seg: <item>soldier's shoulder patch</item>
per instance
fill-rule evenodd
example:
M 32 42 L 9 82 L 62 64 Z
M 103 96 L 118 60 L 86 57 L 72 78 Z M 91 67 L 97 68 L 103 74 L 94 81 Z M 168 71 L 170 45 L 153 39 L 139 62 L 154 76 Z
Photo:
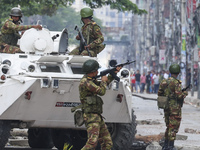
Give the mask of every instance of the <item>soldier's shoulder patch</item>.
M 96 32 L 100 31 L 100 28 L 97 24 L 96 26 L 95 24 L 94 29 Z
M 97 22 L 92 22 L 93 25 L 97 24 L 95 23 Z
M 97 28 L 96 30 L 97 32 L 101 30 Z

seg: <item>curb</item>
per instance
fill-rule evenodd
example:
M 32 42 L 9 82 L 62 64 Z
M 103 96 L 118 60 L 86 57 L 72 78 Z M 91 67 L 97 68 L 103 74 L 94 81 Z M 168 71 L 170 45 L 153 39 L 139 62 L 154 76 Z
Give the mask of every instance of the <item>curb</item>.
M 185 103 L 197 108 L 200 108 L 200 99 L 199 99 L 192 97 L 187 97 L 184 99 L 184 103 Z M 132 96 L 134 96 L 147 100 L 152 100 L 157 101 L 157 95 L 149 95 L 149 96 L 148 98 L 146 94 L 142 95 L 144 94 L 140 94 L 132 93 Z M 156 97 L 151 97 L 154 96 Z

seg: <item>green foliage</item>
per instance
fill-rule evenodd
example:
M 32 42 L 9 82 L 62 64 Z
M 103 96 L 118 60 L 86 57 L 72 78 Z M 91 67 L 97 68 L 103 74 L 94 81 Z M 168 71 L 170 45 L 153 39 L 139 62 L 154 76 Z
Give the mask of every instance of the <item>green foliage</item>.
M 135 14 L 139 14 L 139 15 L 147 13 L 147 11 L 145 10 L 139 9 L 136 4 L 133 3 L 129 0 L 82 0 L 84 1 L 88 4 L 89 4 L 91 8 L 99 8 L 103 6 L 104 5 L 110 5 L 112 9 L 116 9 L 120 11 L 129 11 Z
M 21 7 L 22 11 L 26 16 L 39 15 L 46 15 L 51 16 L 55 15 L 56 11 L 58 10 L 60 6 L 65 6 L 65 7 L 70 5 L 75 1 L 73 0 L 0 0 L 0 21 L 5 20 L 5 19 L 9 14 L 12 7 L 17 7 L 19 4 Z M 133 13 L 139 14 L 148 13 L 144 10 L 138 9 L 137 5 L 133 3 L 129 0 L 82 0 L 92 8 L 98 8 L 103 6 L 104 5 L 110 5 L 112 9 L 117 9 L 120 11 L 130 11 Z
M 40 20 L 42 25 L 47 27 L 50 31 L 61 31 L 65 28 L 67 28 L 69 35 L 69 43 L 72 44 L 77 44 L 78 46 L 79 42 L 75 38 L 78 33 L 74 29 L 75 25 L 77 25 L 80 29 L 83 24 L 84 23 L 81 23 L 80 13 L 75 11 L 73 8 L 69 7 L 59 7 L 57 11 L 53 16 L 42 15 Z M 100 20 L 96 18 L 94 18 L 94 21 L 98 23 L 97 24 L 101 26 L 101 24 L 102 24 Z M 29 21 L 27 20 L 31 18 L 24 17 L 24 24 L 31 24 L 27 22 Z M 36 22 L 32 23 L 35 24 L 36 24 Z M 34 20 L 33 18 L 32 20 Z
M 64 143 L 64 145 L 63 150 L 70 150 L 74 147 L 69 145 L 71 144 L 66 143 Z
M 0 0 L 0 24 L 8 18 L 11 10 L 11 8 L 15 7 L 20 6 L 23 14 L 23 16 L 30 16 L 38 15 L 42 16 L 42 24 L 48 25 L 47 26 L 47 28 L 51 30 L 61 31 L 63 28 L 67 28 L 70 34 L 69 37 L 70 37 L 69 41 L 70 43 L 70 40 L 75 39 L 74 35 L 77 35 L 74 30 L 74 26 L 77 25 L 80 27 L 82 26 L 80 23 L 80 15 L 71 8 L 71 10 L 69 6 L 75 1 L 73 0 Z M 129 0 L 82 0 L 92 8 L 99 8 L 103 6 L 104 5 L 110 5 L 112 9 L 117 9 L 120 11 L 130 11 L 133 13 L 139 14 L 148 13 L 144 10 L 142 10 L 138 9 L 137 5 L 133 3 Z M 94 20 L 101 26 L 100 20 L 95 18 Z

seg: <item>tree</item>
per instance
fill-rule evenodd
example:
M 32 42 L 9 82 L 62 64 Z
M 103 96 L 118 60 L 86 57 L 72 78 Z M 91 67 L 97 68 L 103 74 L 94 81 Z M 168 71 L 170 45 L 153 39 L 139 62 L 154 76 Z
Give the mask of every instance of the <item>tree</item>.
M 76 24 L 80 29 L 83 24 L 81 24 L 81 20 L 79 12 L 76 12 L 73 8 L 69 7 L 59 7 L 57 11 L 53 16 L 49 16 L 45 15 L 39 16 L 40 20 L 41 20 L 41 24 L 45 26 L 51 31 L 61 31 L 65 28 L 67 28 L 69 35 L 69 43 L 72 44 L 79 44 L 75 38 L 78 33 L 74 29 Z M 25 25 L 26 24 L 36 24 L 36 22 L 33 21 L 36 20 L 31 18 L 35 17 L 36 16 L 31 16 L 33 17 L 25 17 L 23 20 Z M 94 17 L 93 21 L 97 22 L 97 24 L 101 26 L 101 20 L 98 19 Z M 33 22 L 30 22 L 31 19 Z M 37 15 L 36 17 L 38 17 Z
M 65 6 L 65 7 L 70 5 L 75 1 L 73 0 L 0 0 L 0 14 L 1 22 L 9 15 L 11 8 L 20 5 L 23 12 L 26 16 L 39 15 L 46 15 L 51 16 L 55 14 L 56 12 L 60 7 L 61 6 Z M 133 3 L 129 0 L 82 0 L 92 8 L 98 8 L 103 6 L 104 5 L 110 5 L 112 9 L 117 9 L 120 11 L 131 11 L 132 13 L 139 14 L 148 13 L 144 10 L 138 9 L 137 5 Z

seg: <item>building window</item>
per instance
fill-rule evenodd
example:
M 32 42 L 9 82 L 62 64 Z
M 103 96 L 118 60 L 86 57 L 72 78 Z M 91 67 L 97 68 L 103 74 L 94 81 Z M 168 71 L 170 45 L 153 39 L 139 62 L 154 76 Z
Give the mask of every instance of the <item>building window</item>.
M 115 27 L 115 22 L 110 22 L 110 27 Z
M 115 12 L 110 12 L 110 17 L 114 18 L 115 16 Z

